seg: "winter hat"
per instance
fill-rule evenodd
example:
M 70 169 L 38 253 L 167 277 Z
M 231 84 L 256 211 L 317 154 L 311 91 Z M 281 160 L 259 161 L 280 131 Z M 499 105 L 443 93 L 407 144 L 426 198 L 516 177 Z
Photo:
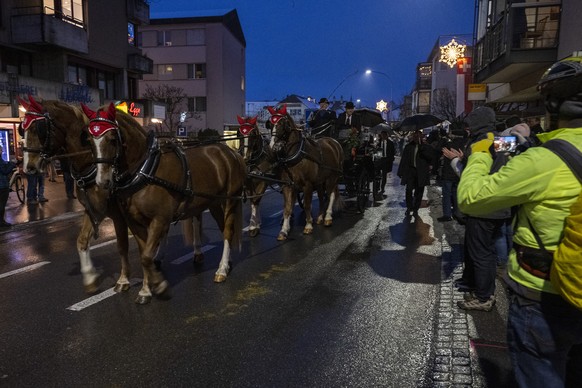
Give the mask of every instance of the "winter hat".
M 523 123 L 521 123 L 507 129 L 500 134 L 503 136 L 509 136 L 513 135 L 518 134 L 524 137 L 529 137 L 531 133 L 530 128 L 527 124 Z
M 477 108 L 467 115 L 464 121 L 467 125 L 471 133 L 474 133 L 482 129 L 490 127 L 494 128 L 496 124 L 495 115 L 494 110 L 488 107 L 483 107 Z

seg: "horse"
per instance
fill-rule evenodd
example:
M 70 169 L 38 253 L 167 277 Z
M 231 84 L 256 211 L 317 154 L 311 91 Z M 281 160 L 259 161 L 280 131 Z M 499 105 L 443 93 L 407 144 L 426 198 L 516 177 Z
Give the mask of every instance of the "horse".
M 291 116 L 287 113 L 285 104 L 279 109 L 268 107 L 271 116 L 270 121 L 273 127 L 270 147 L 277 156 L 281 171 L 281 179 L 291 181 L 292 185 L 283 185 L 284 207 L 283 224 L 277 239 L 281 241 L 287 239 L 290 228 L 290 220 L 298 189 L 304 192 L 304 206 L 306 221 L 303 234 L 311 234 L 313 230 L 313 220 L 311 212 L 312 193 L 316 189 L 320 203 L 317 224 L 324 223 L 325 226 L 331 226 L 333 209 L 341 204 L 338 187 L 338 181 L 342 173 L 343 153 L 342 147 L 335 139 L 327 137 L 321 137 L 316 140 L 307 138 L 303 134 L 296 126 Z
M 101 188 L 109 191 L 119 204 L 138 245 L 144 276 L 144 284 L 135 302 L 144 305 L 152 300 L 152 292 L 159 297 L 169 297 L 169 284 L 153 264 L 153 259 L 162 239 L 166 236 L 172 222 L 193 217 L 199 221 L 203 211 L 209 209 L 223 235 L 224 246 L 219 266 L 214 277 L 214 282 L 220 283 L 226 280 L 230 266 L 231 247 L 241 249 L 242 223 L 242 197 L 246 175 L 246 167 L 242 156 L 223 143 L 200 144 L 192 147 L 183 147 L 171 141 L 160 144 L 151 132 L 147 133 L 130 115 L 116 113 L 112 103 L 108 109 L 92 110 L 82 104 L 83 111 L 89 118 L 88 130 L 97 169 L 96 183 Z
M 100 189 L 95 183 L 96 170 L 89 143 L 82 140 L 83 129 L 88 125 L 88 120 L 79 108 L 59 101 L 47 100 L 40 102 L 35 101 L 33 97 L 29 96 L 29 102 L 19 97 L 19 102 L 26 110 L 23 121 L 19 128 L 20 134 L 25 141 L 23 166 L 26 172 L 42 171 L 45 159 L 57 157 L 65 162 L 66 157 L 71 163 L 71 173 L 76 182 L 78 199 L 85 209 L 81 228 L 77 240 L 77 245 L 84 288 L 87 293 L 92 294 L 98 291 L 101 276 L 95 268 L 91 259 L 89 247 L 91 236 L 97 237 L 100 224 L 106 216 L 112 219 L 117 237 L 117 249 L 121 259 L 121 272 L 114 288 L 116 292 L 127 291 L 130 287 L 129 274 L 127 225 L 115 202 L 109 200 L 109 191 Z

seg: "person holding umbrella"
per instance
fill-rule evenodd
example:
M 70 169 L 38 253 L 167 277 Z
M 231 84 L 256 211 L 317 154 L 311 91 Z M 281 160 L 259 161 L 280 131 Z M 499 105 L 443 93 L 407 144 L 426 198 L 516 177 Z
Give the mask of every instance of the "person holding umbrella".
M 401 184 L 406 186 L 406 215 L 414 214 L 416 217 L 421 204 L 425 186 L 430 185 L 430 175 L 431 163 L 434 159 L 435 151 L 431 146 L 426 143 L 426 139 L 422 131 L 416 129 L 411 136 L 411 140 L 404 148 L 397 174 L 401 179 Z

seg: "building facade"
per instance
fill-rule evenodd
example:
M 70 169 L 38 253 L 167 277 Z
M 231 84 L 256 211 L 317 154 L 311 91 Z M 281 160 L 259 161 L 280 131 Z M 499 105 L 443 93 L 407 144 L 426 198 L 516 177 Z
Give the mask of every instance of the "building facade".
M 499 116 L 517 115 L 522 118 L 543 117 L 545 110 L 536 88 L 537 83 L 544 72 L 551 64 L 570 55 L 575 51 L 582 50 L 582 22 L 582 3 L 578 0 L 546 0 L 542 2 L 531 0 L 476 0 L 477 14 L 475 30 L 476 40 L 473 67 L 475 81 L 487 85 L 486 103 L 494 105 Z
M 143 56 L 135 41 L 135 35 L 143 25 L 149 22 L 149 4 L 143 0 L 103 0 L 99 1 L 77 0 L 64 1 L 48 0 L 3 0 L 0 4 L 0 125 L 9 136 L 12 150 L 17 144 L 15 126 L 21 120 L 17 98 L 32 95 L 36 100 L 56 99 L 73 104 L 84 103 L 94 108 L 111 101 L 123 101 L 131 105 L 138 94 L 138 81 L 144 73 L 151 72 L 153 64 L 151 60 Z
M 178 128 L 186 134 L 193 134 L 208 128 L 224 133 L 231 123 L 236 123 L 236 115 L 245 115 L 245 57 L 246 43 L 236 9 L 223 13 L 174 18 L 152 18 L 149 25 L 142 28 L 139 37 L 139 42 L 144 54 L 155 62 L 152 75 L 145 75 L 139 85 L 139 92 L 142 97 L 150 90 L 155 90 L 161 87 L 174 87 L 183 97 L 174 111 L 167 113 L 175 117 L 167 117 L 166 130 L 174 131 Z

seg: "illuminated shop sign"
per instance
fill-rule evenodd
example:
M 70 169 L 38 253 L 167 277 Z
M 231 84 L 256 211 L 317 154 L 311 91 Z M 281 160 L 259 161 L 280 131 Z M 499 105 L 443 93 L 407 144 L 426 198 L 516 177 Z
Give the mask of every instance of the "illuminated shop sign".
M 116 104 L 116 108 L 134 117 L 144 118 L 144 108 L 143 104 L 137 102 L 127 101 L 121 101 Z

